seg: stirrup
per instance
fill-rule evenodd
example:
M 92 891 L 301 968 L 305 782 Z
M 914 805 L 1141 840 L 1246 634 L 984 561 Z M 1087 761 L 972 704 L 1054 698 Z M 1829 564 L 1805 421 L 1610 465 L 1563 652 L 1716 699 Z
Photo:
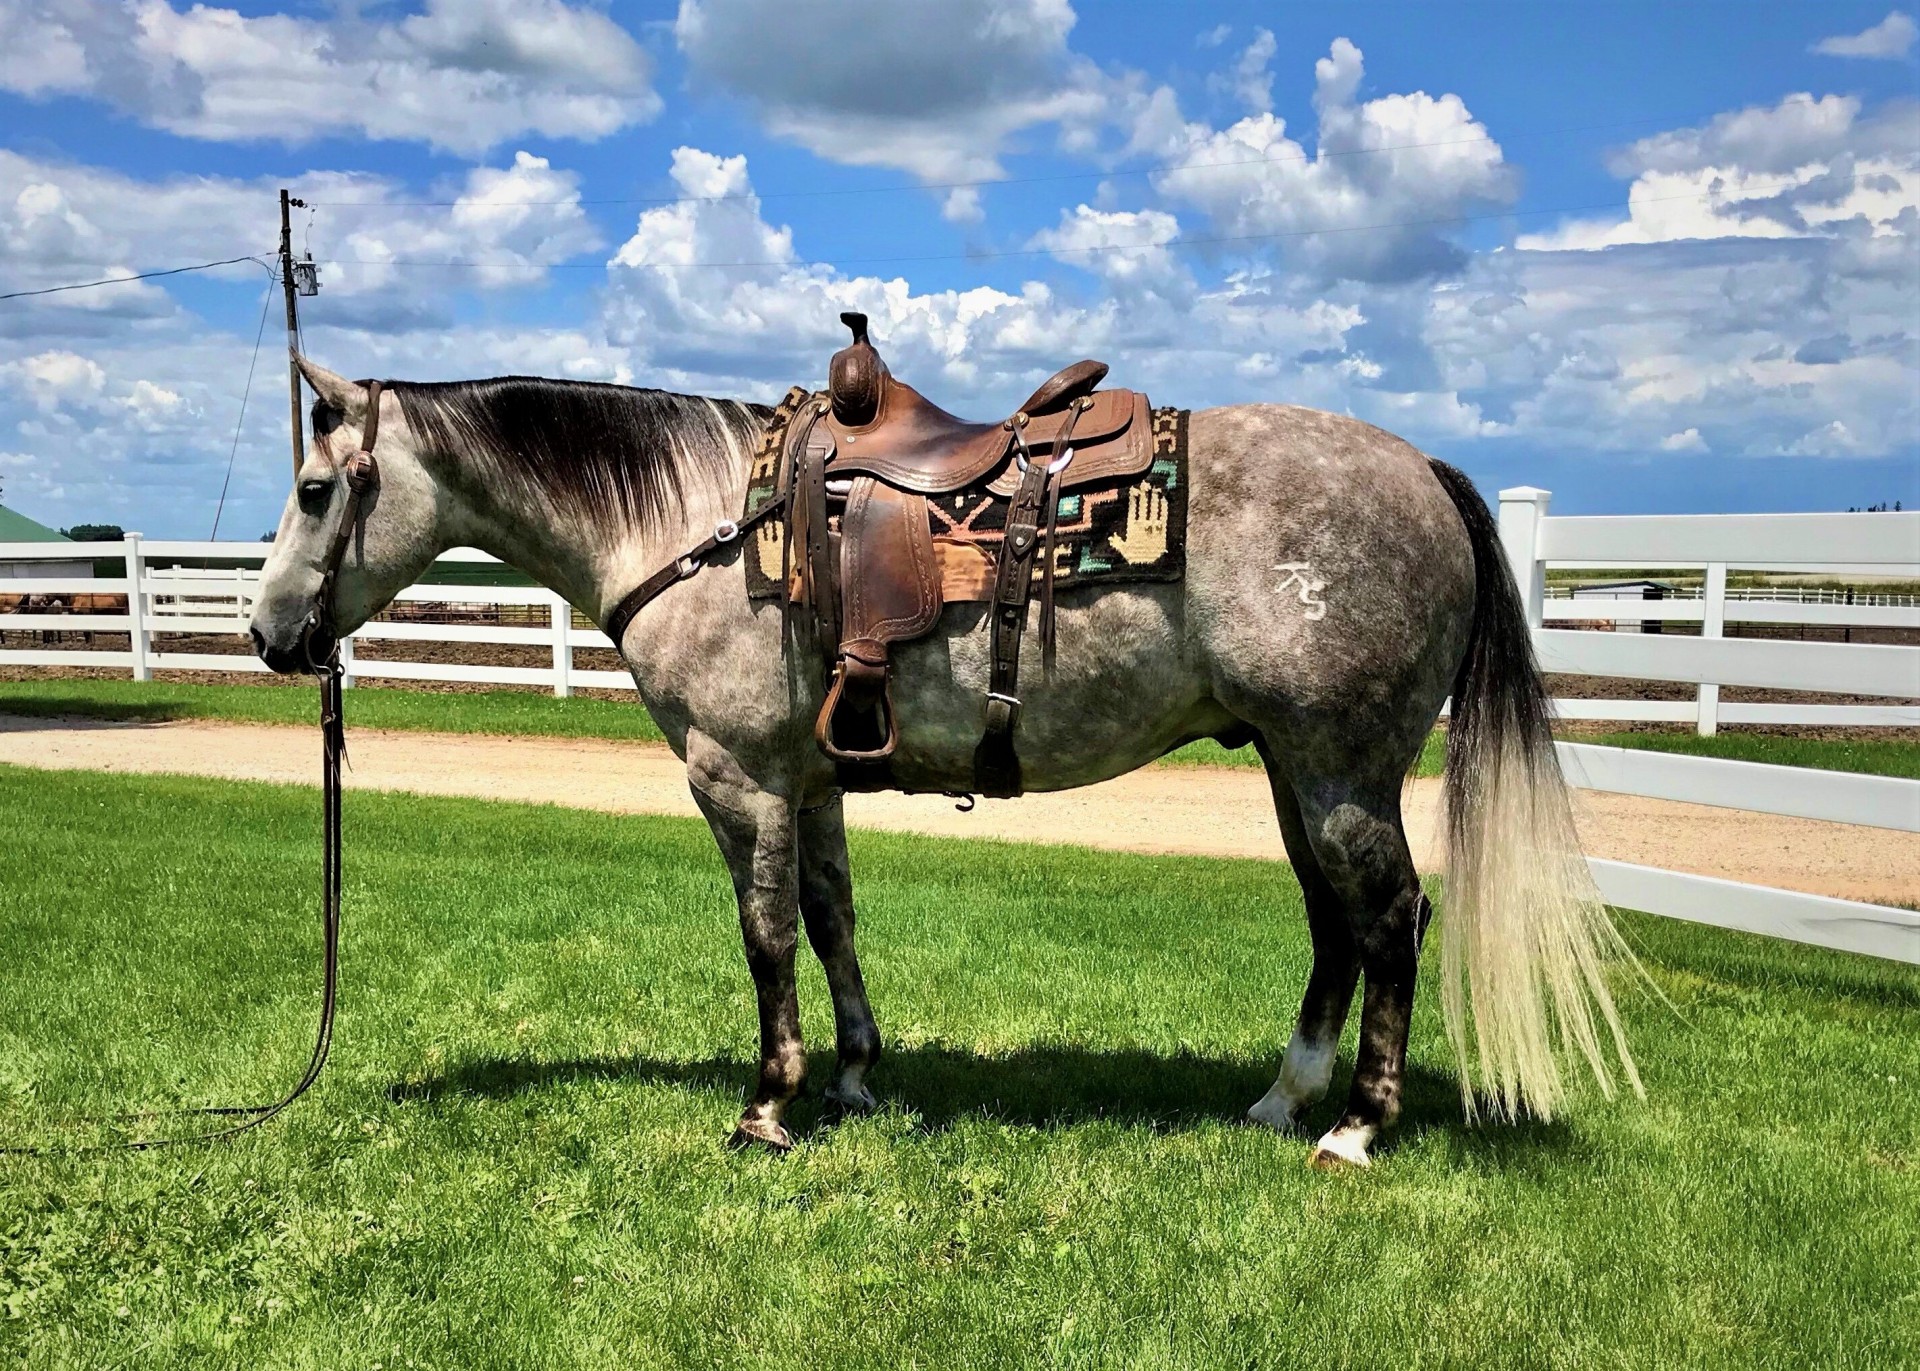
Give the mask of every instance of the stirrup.
M 885 736 L 879 747 L 872 749 L 843 748 L 833 737 L 835 715 L 844 701 L 847 677 L 846 664 L 844 658 L 835 668 L 829 690 L 816 720 L 815 735 L 816 743 L 827 757 L 837 762 L 868 764 L 885 762 L 897 748 L 899 737 L 897 716 L 892 704 L 890 678 L 885 681 L 872 706 L 884 712 Z

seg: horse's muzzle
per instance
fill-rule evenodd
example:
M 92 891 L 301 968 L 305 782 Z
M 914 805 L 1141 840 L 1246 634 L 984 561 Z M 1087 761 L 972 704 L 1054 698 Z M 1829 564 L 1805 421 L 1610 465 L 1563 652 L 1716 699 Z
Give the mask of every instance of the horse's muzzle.
M 270 644 L 258 626 L 250 628 L 249 633 L 255 653 L 270 670 L 278 674 L 290 674 L 313 671 L 315 663 L 324 663 L 332 654 L 335 637 L 329 632 L 310 625 L 303 631 L 300 641 L 291 648 Z

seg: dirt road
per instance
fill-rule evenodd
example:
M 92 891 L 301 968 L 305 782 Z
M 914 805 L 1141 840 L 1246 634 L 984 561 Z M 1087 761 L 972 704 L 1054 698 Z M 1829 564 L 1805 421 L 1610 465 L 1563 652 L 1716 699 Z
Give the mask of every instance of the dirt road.
M 968 815 L 942 797 L 879 795 L 849 797 L 849 821 L 858 827 L 1022 841 L 1038 831 L 1113 850 L 1285 859 L 1262 773 L 1248 769 L 1154 767 L 1084 790 L 981 803 Z M 1920 836 L 1608 794 L 1582 793 L 1578 798 L 1585 851 L 1596 856 L 1860 900 L 1907 903 L 1920 897 Z M 548 738 L 517 738 L 355 730 L 351 737 L 350 787 L 545 803 L 615 812 L 695 816 L 681 765 L 663 745 Z M 318 785 L 318 736 L 306 729 L 207 722 L 121 723 L 0 716 L 0 762 L 41 768 L 184 774 Z M 1417 862 L 1428 871 L 1440 864 L 1433 839 L 1439 782 L 1421 779 L 1409 783 L 1404 810 Z

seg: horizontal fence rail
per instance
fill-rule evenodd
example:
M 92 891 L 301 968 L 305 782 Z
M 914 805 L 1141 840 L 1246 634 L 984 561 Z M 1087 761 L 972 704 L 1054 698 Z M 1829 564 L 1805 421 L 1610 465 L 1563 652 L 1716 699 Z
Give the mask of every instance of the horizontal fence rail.
M 1689 683 L 1713 683 L 1790 690 L 1909 698 L 1920 697 L 1920 647 L 1855 645 L 1838 643 L 1603 634 L 1560 629 L 1539 629 L 1533 634 L 1540 665 L 1549 672 Z
M 1543 519 L 1533 551 L 1539 560 L 1582 565 L 1624 564 L 1639 567 L 1700 567 L 1718 563 L 1756 569 L 1819 567 L 1823 564 L 1872 567 L 1877 572 L 1911 576 L 1920 562 L 1920 514 L 1897 513 L 1558 517 L 1544 520 L 1546 501 L 1537 502 Z M 1502 491 L 1503 507 L 1518 492 Z
M 1500 493 L 1500 537 L 1529 616 L 1540 663 L 1550 673 L 1693 685 L 1694 700 L 1556 699 L 1560 719 L 1687 722 L 1709 737 L 1724 723 L 1819 725 L 1846 727 L 1920 726 L 1920 646 L 1725 637 L 1729 622 L 1910 630 L 1920 626 L 1920 610 L 1906 592 L 1811 592 L 1802 587 L 1728 589 L 1729 570 L 1920 580 L 1920 514 L 1549 517 L 1549 492 L 1523 486 Z M 1581 788 L 1913 833 L 1920 830 L 1920 781 L 1561 742 L 1556 748 L 1569 783 Z M 1920 913 L 1589 857 L 1602 897 L 1616 906 L 1920 964 Z M 1608 568 L 1704 572 L 1698 590 L 1651 582 L 1547 589 L 1548 568 Z M 1725 685 L 1810 693 L 1884 697 L 1886 704 L 1721 702 Z M 1684 633 L 1598 632 L 1548 626 L 1572 623 L 1685 626 Z M 1915 871 L 1912 895 L 1920 903 L 1920 871 Z
M 1564 743 L 1555 745 L 1565 776 L 1576 787 L 1719 807 L 1920 833 L 1920 781 L 1633 749 Z
M 1817 725 L 1865 729 L 1920 726 L 1920 646 L 1727 638 L 1728 623 L 1903 631 L 1920 630 L 1920 604 L 1906 592 L 1727 585 L 1729 570 L 1920 580 L 1920 514 L 1549 517 L 1549 493 L 1523 487 L 1500 495 L 1500 532 L 1547 671 L 1692 686 L 1692 700 L 1557 699 L 1560 719 L 1677 722 L 1711 735 L 1722 724 Z M 270 544 L 148 540 L 135 533 L 123 541 L 80 544 L 0 543 L 0 561 L 16 572 L 0 579 L 0 666 L 106 668 L 147 680 L 153 671 L 264 672 L 252 654 L 190 651 L 171 645 L 175 635 L 243 635 Z M 429 681 L 538 687 L 563 696 L 583 688 L 634 691 L 626 671 L 577 666 L 574 654 L 614 646 L 553 591 L 526 585 L 420 584 L 401 590 L 390 610 L 342 642 L 348 680 Z M 1563 742 L 1557 749 L 1569 782 L 1581 788 L 1912 833 L 1920 831 L 1920 782 Z M 1591 858 L 1595 878 L 1609 903 L 1679 918 L 1920 964 L 1920 913 Z M 496 644 L 529 652 L 540 665 L 469 664 L 366 657 L 357 647 L 373 644 Z M 1549 566 L 1683 571 L 1700 585 L 1643 587 L 1547 587 Z M 1881 698 L 1879 703 L 1721 702 L 1724 685 Z M 454 549 L 438 566 L 498 566 L 494 558 L 475 549 Z M 126 648 L 72 646 L 75 635 L 125 635 Z M 86 562 L 103 575 L 74 574 Z M 25 573 L 45 563 L 55 574 Z M 1676 633 L 1641 632 L 1669 624 Z
M 1711 877 L 1592 858 L 1588 860 L 1603 899 L 1612 906 L 1648 911 L 1674 918 L 1920 965 L 1920 912 L 1746 884 Z

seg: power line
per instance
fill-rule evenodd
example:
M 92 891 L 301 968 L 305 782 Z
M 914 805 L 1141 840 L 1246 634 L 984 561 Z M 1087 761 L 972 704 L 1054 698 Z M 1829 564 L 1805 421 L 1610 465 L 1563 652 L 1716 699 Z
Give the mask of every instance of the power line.
M 264 332 L 264 328 L 273 291 L 277 283 L 270 274 L 263 297 L 256 338 L 241 401 L 226 471 L 209 540 L 216 539 L 244 422 L 244 418 Z
M 1364 148 L 1321 150 L 1315 152 L 1208 162 L 1164 162 L 1133 168 L 1014 177 L 995 177 L 904 185 L 827 188 L 763 192 L 753 191 L 711 196 L 600 198 L 535 200 L 308 200 L 309 205 L 332 208 L 444 208 L 466 205 L 532 207 L 583 206 L 661 206 L 910 193 L 1159 175 L 1266 164 L 1280 165 L 1330 159 L 1492 143 L 1500 140 L 1491 134 L 1469 138 Z M 1601 123 L 1532 129 L 1521 135 L 1587 131 L 1652 123 L 1673 123 L 1677 117 L 1664 115 Z
M 217 261 L 146 272 L 118 277 L 30 290 L 17 291 L 0 294 L 0 300 L 6 300 L 79 290 L 206 270 L 250 261 L 265 266 L 260 258 L 249 255 Z
M 1645 204 L 1716 198 L 1725 192 L 1710 191 L 1618 201 L 1387 222 L 1234 235 L 1182 237 L 1142 243 L 1059 246 L 936 254 L 748 261 L 726 261 L 622 264 L 627 265 L 714 269 L 803 268 L 855 265 L 876 265 L 1054 256 L 1069 253 L 1136 252 L 1294 239 L 1355 232 L 1383 232 L 1407 228 L 1436 227 L 1515 218 L 1626 209 Z M 333 258 L 341 264 L 413 268 L 481 268 L 513 265 L 550 270 L 603 270 L 614 263 L 590 262 L 515 262 L 462 259 L 439 260 L 359 258 Z M 1774 186 L 1745 188 L 1751 192 L 1766 193 L 1795 186 L 1800 182 L 1786 181 Z

